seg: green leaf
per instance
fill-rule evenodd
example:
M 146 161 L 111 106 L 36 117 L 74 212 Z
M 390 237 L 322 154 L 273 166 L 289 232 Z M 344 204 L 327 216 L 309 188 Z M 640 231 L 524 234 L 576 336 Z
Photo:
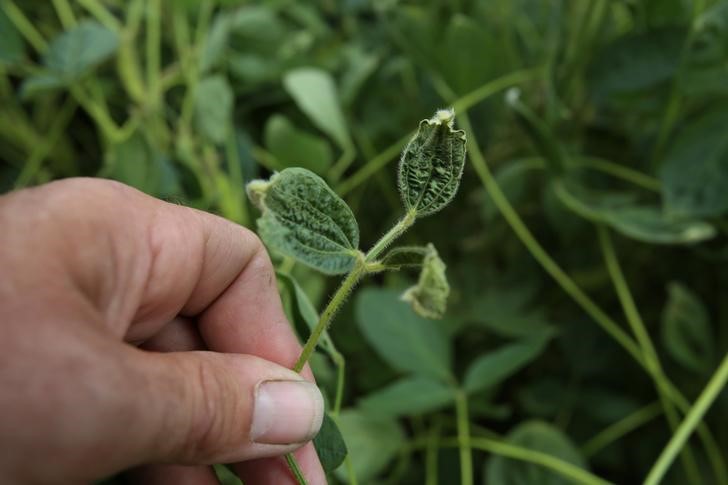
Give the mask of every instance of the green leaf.
M 520 370 L 536 358 L 542 353 L 551 337 L 550 333 L 540 336 L 536 336 L 506 345 L 496 350 L 480 356 L 472 363 L 465 374 L 463 386 L 466 392 L 473 393 L 496 386 Z
M 25 49 L 22 37 L 5 13 L 4 9 L 0 7 L 0 66 L 14 64 L 22 60 L 25 54 Z
M 272 154 L 286 167 L 299 166 L 320 174 L 325 174 L 330 167 L 333 160 L 332 150 L 328 142 L 322 138 L 298 129 L 284 116 L 277 114 L 269 118 L 265 126 L 264 135 L 265 145 L 268 151 Z
M 397 247 L 392 249 L 382 258 L 381 263 L 385 266 L 387 270 L 400 270 L 404 268 L 418 268 L 422 266 L 425 257 L 430 251 L 427 246 L 405 246 L 401 247 Z
M 326 474 L 331 473 L 342 464 L 348 452 L 346 444 L 335 421 L 326 412 L 319 432 L 313 440 L 313 442 L 323 469 Z
M 72 29 L 60 34 L 52 40 L 44 57 L 43 62 L 46 68 L 63 79 L 67 83 L 72 83 L 84 74 L 113 55 L 118 48 L 119 40 L 116 33 L 94 21 L 84 20 Z
M 728 139 L 725 128 L 728 123 L 728 114 L 722 109 L 707 114 L 691 122 L 678 132 L 665 157 L 660 174 L 665 204 L 669 212 L 678 216 L 697 217 L 710 217 L 724 215 L 728 210 Z
M 715 232 L 713 226 L 703 221 L 679 219 L 666 214 L 657 207 L 635 204 L 633 195 L 614 192 L 601 192 L 589 189 L 567 181 L 559 180 L 554 183 L 554 191 L 561 202 L 575 213 L 589 220 L 605 223 L 621 234 L 640 241 L 657 244 L 693 244 L 715 237 Z
M 206 73 L 219 64 L 225 57 L 229 39 L 231 23 L 230 15 L 226 12 L 222 12 L 217 14 L 213 22 L 208 35 L 205 38 L 204 45 L 200 62 L 200 69 L 202 73 Z
M 43 72 L 27 79 L 21 84 L 20 95 L 22 99 L 28 99 L 39 93 L 60 89 L 66 86 L 67 84 L 64 79 L 53 73 L 47 72 Z
M 669 298 L 662 314 L 662 338 L 663 344 L 674 360 L 690 370 L 703 374 L 709 371 L 714 363 L 715 353 L 714 337 L 712 333 L 708 312 L 701 300 L 691 290 L 679 283 L 673 282 L 668 285 Z
M 343 113 L 341 109 L 334 81 L 330 74 L 317 68 L 299 68 L 289 72 L 284 76 L 283 83 L 286 90 L 300 108 L 318 128 L 335 140 L 342 149 L 348 149 L 352 144 Z
M 382 358 L 395 369 L 446 381 L 451 380 L 450 365 L 451 359 L 449 343 L 440 327 L 434 321 L 423 318 L 415 314 L 406 303 L 402 302 L 395 291 L 369 288 L 360 291 L 356 300 L 355 311 L 359 327 L 367 340 Z
M 357 222 L 348 206 L 332 191 L 320 177 L 303 168 L 288 168 L 272 176 L 269 181 L 257 180 L 248 184 L 247 191 L 249 198 L 262 212 L 262 217 L 257 221 L 260 235 L 269 247 L 294 258 L 311 267 L 327 274 L 340 274 L 350 271 L 358 257 L 359 231 Z
M 180 190 L 178 176 L 170 161 L 162 154 L 154 150 L 141 132 L 137 131 L 124 141 L 110 146 L 105 157 L 105 165 L 101 173 L 105 177 L 111 178 L 132 186 L 151 195 L 166 196 L 177 194 Z
M 592 92 L 599 97 L 604 97 L 653 89 L 658 85 L 672 79 L 677 69 L 679 58 L 675 53 L 680 51 L 684 36 L 684 31 L 680 29 L 668 28 L 626 35 L 618 38 L 594 57 L 595 61 L 590 72 Z
M 372 415 L 391 417 L 422 415 L 442 408 L 453 401 L 454 397 L 453 389 L 438 381 L 427 377 L 419 376 L 414 376 L 401 379 L 386 387 L 364 397 L 358 401 L 358 406 L 363 410 Z
M 338 419 L 338 424 L 352 458 L 354 473 L 360 483 L 367 483 L 384 469 L 397 455 L 401 446 L 405 444 L 405 434 L 395 419 L 370 416 L 359 410 L 350 409 L 342 411 Z M 341 467 L 335 471 L 339 479 L 348 483 L 346 471 Z
M 586 462 L 570 439 L 562 431 L 547 423 L 539 421 L 529 421 L 518 425 L 508 436 L 505 442 L 515 445 L 551 455 L 578 467 L 586 469 Z M 500 456 L 493 456 L 486 463 L 485 483 L 496 485 L 516 484 L 521 485 L 571 485 L 572 481 L 554 472 L 539 465 Z
M 212 142 L 219 145 L 224 143 L 231 128 L 233 103 L 233 92 L 226 78 L 220 75 L 212 75 L 201 80 L 195 93 L 195 123 L 198 130 Z
M 411 304 L 416 313 L 426 318 L 439 319 L 444 316 L 450 291 L 450 287 L 445 274 L 446 266 L 432 244 L 428 244 L 427 251 L 422 263 L 422 267 L 417 284 L 409 288 L 402 294 L 401 299 Z
M 454 129 L 455 114 L 453 110 L 438 110 L 432 118 L 421 121 L 417 132 L 404 149 L 400 161 L 398 175 L 398 186 L 405 208 L 409 211 L 415 211 L 418 217 L 436 213 L 450 203 L 457 193 L 465 162 L 466 146 L 466 136 L 464 131 Z

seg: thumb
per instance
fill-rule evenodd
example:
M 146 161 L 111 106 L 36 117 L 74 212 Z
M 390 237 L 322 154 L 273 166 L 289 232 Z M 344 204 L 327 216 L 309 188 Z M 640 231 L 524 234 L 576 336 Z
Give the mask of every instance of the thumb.
M 250 355 L 207 352 L 148 353 L 135 349 L 131 350 L 140 353 L 134 360 L 139 383 L 134 398 L 136 408 L 140 410 L 139 420 L 140 428 L 145 430 L 146 436 L 137 452 L 139 463 L 166 462 L 185 464 L 227 463 L 284 454 L 292 451 L 313 438 L 320 428 L 324 411 L 323 398 L 316 385 L 303 379 L 299 374 L 266 360 Z

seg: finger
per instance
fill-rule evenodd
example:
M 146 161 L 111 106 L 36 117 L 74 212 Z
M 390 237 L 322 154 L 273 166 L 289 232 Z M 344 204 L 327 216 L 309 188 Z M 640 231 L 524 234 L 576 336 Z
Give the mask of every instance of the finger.
M 151 466 L 138 468 L 126 473 L 127 482 L 136 485 L 165 485 L 169 484 L 182 485 L 220 485 L 213 470 L 208 466 L 159 465 Z
M 248 461 L 234 465 L 233 468 L 244 483 L 267 485 L 293 485 L 297 483 L 288 466 L 284 457 L 275 457 Z M 310 485 L 326 485 L 326 478 L 312 442 L 293 453 L 304 476 Z
M 166 353 L 146 352 L 128 347 L 129 352 L 137 352 L 128 362 L 128 368 L 136 377 L 137 387 L 129 398 L 135 409 L 144 409 L 138 416 L 138 428 L 147 431 L 141 447 L 138 440 L 133 443 L 120 443 L 120 447 L 128 446 L 128 453 L 138 453 L 137 459 L 158 462 L 189 464 L 227 463 L 288 453 L 298 448 L 317 433 L 323 416 L 323 399 L 317 387 L 290 370 L 254 356 L 205 352 L 180 352 Z
M 144 485 L 188 484 L 193 485 L 218 485 L 218 481 L 210 466 L 156 465 L 147 465 L 135 469 L 125 474 L 129 483 Z M 161 331 L 143 343 L 140 348 L 151 351 L 166 352 L 204 350 L 205 345 L 196 327 L 196 323 L 192 320 L 181 317 L 177 317 L 163 327 Z
M 140 348 L 151 351 L 166 352 L 200 350 L 206 350 L 206 345 L 200 334 L 195 321 L 182 317 L 177 317 L 163 327 L 159 332 L 140 344 Z

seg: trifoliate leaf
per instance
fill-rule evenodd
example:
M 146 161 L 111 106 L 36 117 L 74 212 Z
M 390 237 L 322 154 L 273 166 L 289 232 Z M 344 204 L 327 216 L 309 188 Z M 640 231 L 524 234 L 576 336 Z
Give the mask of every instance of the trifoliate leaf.
M 432 118 L 420 122 L 418 130 L 403 151 L 399 166 L 398 185 L 405 208 L 409 211 L 415 211 L 418 216 L 430 215 L 444 208 L 454 197 L 457 191 L 464 167 L 466 148 L 466 136 L 464 131 L 454 129 L 454 110 L 438 110 Z
M 442 318 L 445 312 L 450 289 L 445 273 L 446 266 L 431 243 L 427 245 L 428 252 L 423 259 L 422 267 L 417 285 L 406 290 L 402 295 L 402 300 L 409 302 L 415 312 L 424 317 L 436 319 Z
M 288 168 L 272 176 L 268 181 L 256 180 L 249 183 L 247 189 L 248 197 L 263 213 L 257 222 L 260 236 L 269 247 L 282 253 L 293 257 L 305 264 L 326 274 L 336 274 L 345 273 L 351 269 L 358 255 L 359 231 L 356 220 L 347 204 L 335 194 L 320 177 L 304 168 Z

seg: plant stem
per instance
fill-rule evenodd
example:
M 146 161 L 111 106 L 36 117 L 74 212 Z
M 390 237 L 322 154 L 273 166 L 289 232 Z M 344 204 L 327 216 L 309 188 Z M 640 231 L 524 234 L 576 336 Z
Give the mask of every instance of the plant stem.
M 435 421 L 431 429 L 428 437 L 425 458 L 425 485 L 437 485 L 438 481 L 438 465 L 439 445 L 441 429 L 441 423 L 439 415 L 434 417 Z
M 390 245 L 410 227 L 413 225 L 416 219 L 416 211 L 411 210 L 401 219 L 369 250 L 364 259 L 364 263 L 371 263 Z
M 471 440 L 469 425 L 469 420 L 467 396 L 462 390 L 458 390 L 455 395 L 456 413 L 458 436 L 458 440 L 460 459 L 461 485 L 473 485 L 473 470 L 472 463 Z
M 613 176 L 632 183 L 648 190 L 659 193 L 661 189 L 660 181 L 644 173 L 616 163 L 596 157 L 587 156 L 585 157 L 579 157 L 577 161 L 578 164 Z
M 570 463 L 548 454 L 538 451 L 486 438 L 475 437 L 471 439 L 471 444 L 473 448 L 492 453 L 498 455 L 537 464 L 545 467 L 576 483 L 587 485 L 608 485 L 611 483 L 592 474 L 585 470 Z M 443 444 L 454 441 L 456 440 L 443 440 Z
M 53 0 L 52 2 L 55 10 L 61 22 L 62 27 L 67 30 L 73 28 L 76 24 L 76 20 L 71 7 L 67 0 Z
M 607 269 L 614 286 L 627 320 L 641 348 L 647 366 L 647 370 L 653 380 L 671 430 L 675 432 L 680 419 L 675 408 L 664 392 L 666 379 L 653 344 L 638 310 L 623 273 L 607 228 L 602 224 L 597 224 L 597 229 L 600 245 Z M 699 483 L 700 481 L 698 469 L 693 455 L 689 448 L 684 448 L 682 457 L 686 475 L 691 483 Z
M 299 485 L 306 485 L 307 481 L 304 476 L 293 454 L 291 453 L 285 455 L 286 461 L 296 480 Z
M 652 420 L 661 414 L 661 402 L 654 402 L 641 408 L 609 426 L 587 441 L 582 447 L 582 451 L 585 457 L 591 457 L 610 444 Z
M 102 24 L 109 29 L 117 32 L 121 30 L 122 26 L 118 19 L 101 3 L 97 0 L 78 0 L 78 3 L 90 13 Z
M 160 86 L 161 58 L 161 0 L 149 0 L 146 6 L 146 77 L 148 92 L 148 96 L 151 98 L 149 103 L 154 111 L 158 110 L 160 105 L 160 97 L 161 93 Z
M 40 33 L 28 19 L 20 8 L 18 8 L 12 0 L 0 0 L 0 7 L 23 37 L 38 53 L 42 54 L 48 49 L 48 44 Z
M 704 416 L 714 401 L 726 385 L 728 381 L 728 352 L 724 357 L 720 365 L 709 381 L 705 388 L 695 402 L 653 466 L 644 483 L 646 485 L 658 485 L 677 455 L 697 426 L 701 423 Z
M 550 256 L 536 239 L 516 212 L 500 188 L 489 169 L 478 145 L 467 114 L 462 113 L 459 117 L 460 124 L 465 131 L 470 133 L 467 139 L 467 144 L 471 162 L 486 190 L 505 219 L 533 257 L 539 262 L 544 269 L 581 308 L 590 316 L 631 355 L 640 363 L 643 363 L 643 357 L 639 348 L 631 337 L 625 332 L 587 295 L 576 284 Z
M 354 268 L 345 278 L 331 299 L 322 313 L 316 326 L 312 331 L 304 346 L 300 355 L 293 368 L 294 372 L 301 372 L 317 345 L 319 340 L 335 314 L 363 275 L 365 268 L 362 260 L 357 260 Z

